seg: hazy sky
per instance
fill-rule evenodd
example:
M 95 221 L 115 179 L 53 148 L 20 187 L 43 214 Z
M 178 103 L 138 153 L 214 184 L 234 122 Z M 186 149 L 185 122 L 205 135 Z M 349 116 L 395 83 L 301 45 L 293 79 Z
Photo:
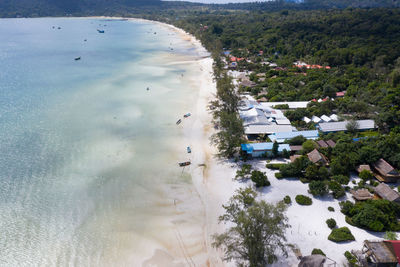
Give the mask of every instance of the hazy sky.
M 187 1 L 191 2 L 208 3 L 235 3 L 252 2 L 258 2 L 269 1 L 267 0 L 175 0 L 178 1 Z

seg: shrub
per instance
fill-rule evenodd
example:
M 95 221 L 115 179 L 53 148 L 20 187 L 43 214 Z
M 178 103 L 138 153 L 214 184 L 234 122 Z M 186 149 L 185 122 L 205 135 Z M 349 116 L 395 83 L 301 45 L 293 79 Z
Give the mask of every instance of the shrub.
M 396 221 L 400 213 L 400 208 L 398 205 L 386 200 L 381 199 L 379 200 L 369 200 L 361 202 L 353 203 L 349 201 L 341 202 L 340 204 L 341 208 L 341 212 L 346 215 L 346 221 L 358 227 L 369 230 L 378 232 L 385 231 L 396 231 L 400 230 L 400 224 Z
M 332 207 L 330 205 L 328 208 L 328 211 L 333 212 L 336 210 Z
M 311 255 L 321 255 L 326 256 L 326 255 L 321 249 L 315 248 L 314 248 L 311 253 Z
M 269 164 L 266 164 L 266 168 L 268 168 L 274 170 L 279 170 L 282 165 L 286 165 L 285 164 L 279 163 L 273 163 Z
M 292 201 L 291 200 L 290 196 L 286 195 L 288 196 L 285 196 L 283 200 L 285 204 L 291 204 Z
M 336 221 L 332 218 L 331 218 L 327 220 L 326 221 L 327 226 L 331 229 L 335 228 L 337 224 L 336 225 Z
M 301 145 L 307 140 L 304 136 L 300 135 L 295 137 L 294 137 L 286 142 L 289 143 L 291 145 Z
M 330 181 L 329 184 L 329 188 L 332 192 L 333 197 L 336 199 L 337 199 L 345 195 L 345 191 L 344 189 L 338 182 L 334 181 Z
M 315 147 L 315 143 L 311 140 L 309 140 L 305 141 L 302 145 L 302 148 L 304 153 L 308 153 L 312 151 Z
M 369 180 L 374 178 L 373 174 L 369 171 L 367 170 L 363 170 L 359 173 L 359 177 L 365 181 Z
M 312 205 L 312 199 L 307 196 L 303 195 L 297 195 L 295 198 L 296 202 L 300 205 Z
M 281 173 L 280 172 L 276 172 L 278 173 L 275 173 L 275 177 L 278 179 L 282 179 L 283 177 Z
M 341 242 L 350 241 L 354 241 L 355 239 L 350 230 L 346 227 L 343 227 L 339 228 L 334 228 L 331 233 L 328 237 L 328 240 L 335 242 Z
M 336 175 L 332 177 L 332 180 L 334 180 L 343 185 L 347 185 L 348 184 L 350 180 L 348 176 L 342 175 Z
M 270 186 L 270 183 L 265 173 L 260 171 L 254 170 L 251 174 L 251 180 L 255 183 L 256 187 Z
M 389 240 L 397 240 L 397 234 L 395 232 L 389 231 L 384 234 L 384 239 Z
M 238 180 L 242 180 L 249 179 L 249 178 L 251 174 L 251 168 L 252 168 L 250 164 L 243 164 L 240 170 L 237 170 L 236 173 L 235 179 Z
M 349 264 L 349 267 L 359 267 L 359 265 L 357 263 L 357 258 L 352 254 L 348 251 L 347 250 L 344 254 L 344 255 L 346 258 Z
M 310 193 L 314 196 L 322 196 L 328 193 L 328 188 L 325 182 L 323 181 L 311 181 L 309 184 L 309 193 Z

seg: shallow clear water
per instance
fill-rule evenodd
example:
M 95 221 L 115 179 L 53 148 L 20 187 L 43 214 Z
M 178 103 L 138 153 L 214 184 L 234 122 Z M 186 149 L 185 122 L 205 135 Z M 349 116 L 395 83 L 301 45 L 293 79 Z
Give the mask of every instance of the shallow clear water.
M 177 167 L 177 161 L 187 159 L 186 146 L 182 138 L 182 126 L 175 126 L 176 119 L 189 111 L 196 99 L 197 92 L 191 83 L 196 73 L 194 64 L 169 64 L 175 61 L 195 59 L 200 54 L 192 45 L 167 28 L 147 22 L 113 21 L 94 19 L 78 19 L 46 18 L 42 19 L 0 19 L 0 239 L 0 266 L 134 266 L 151 255 L 153 249 L 169 247 L 168 241 L 161 237 L 169 226 L 164 220 L 169 216 L 176 188 L 191 186 L 190 177 Z M 105 34 L 98 33 L 96 29 L 105 29 Z M 74 57 L 82 57 L 78 62 Z

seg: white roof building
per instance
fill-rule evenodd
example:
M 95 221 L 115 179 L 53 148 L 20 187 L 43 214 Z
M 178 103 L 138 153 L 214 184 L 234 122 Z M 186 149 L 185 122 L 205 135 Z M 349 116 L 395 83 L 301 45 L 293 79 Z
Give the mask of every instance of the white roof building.
M 337 115 L 336 114 L 332 114 L 330 117 L 332 121 L 337 121 L 335 122 L 339 121 L 339 119 Z
M 303 117 L 303 121 L 307 123 L 311 122 L 311 119 L 307 117 Z
M 318 127 L 317 127 L 320 131 L 325 132 L 330 132 L 347 131 L 347 125 L 350 121 L 342 121 L 340 122 L 335 122 L 319 123 Z M 357 129 L 361 131 L 364 130 L 368 130 L 376 128 L 375 123 L 373 120 L 358 120 L 356 121 L 358 125 Z
M 315 123 L 317 123 L 321 122 L 321 118 L 320 118 L 317 116 L 312 116 L 311 120 Z
M 321 118 L 324 122 L 330 122 L 333 120 L 331 118 L 325 115 L 322 115 Z
M 282 132 L 291 132 L 296 129 L 290 125 L 283 125 L 271 124 L 269 125 L 249 125 L 244 127 L 245 133 L 247 135 L 249 135 L 270 134 Z
M 290 109 L 302 108 L 306 108 L 309 102 L 310 101 L 296 101 L 290 102 L 287 101 L 283 102 L 266 102 L 260 103 L 260 105 L 271 108 L 277 105 L 282 105 L 286 104 L 288 105 Z

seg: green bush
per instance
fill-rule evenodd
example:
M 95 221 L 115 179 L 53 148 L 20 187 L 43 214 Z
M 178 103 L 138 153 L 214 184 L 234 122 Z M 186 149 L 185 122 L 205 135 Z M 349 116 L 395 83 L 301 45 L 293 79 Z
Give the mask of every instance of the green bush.
M 340 204 L 341 208 L 341 212 L 346 215 L 346 220 L 348 223 L 364 229 L 378 232 L 387 231 L 396 231 L 400 230 L 400 225 L 397 220 L 400 215 L 400 208 L 398 205 L 386 200 L 381 199 L 379 200 L 369 200 L 361 202 L 353 203 L 349 201 L 341 202 Z
M 338 182 L 334 181 L 330 181 L 329 184 L 329 188 L 332 192 L 333 197 L 336 199 L 337 199 L 345 195 L 345 191 L 344 189 Z
M 355 239 L 350 230 L 346 227 L 343 227 L 339 228 L 334 228 L 331 233 L 328 237 L 328 240 L 335 242 L 341 242 L 350 241 L 354 241 Z
M 315 147 L 315 145 L 314 141 L 310 140 L 305 141 L 302 145 L 302 148 L 304 153 L 308 153 L 312 151 Z
M 291 200 L 290 196 L 286 195 L 288 196 L 285 196 L 283 200 L 285 204 L 291 204 L 292 201 Z
M 270 183 L 265 173 L 260 171 L 254 170 L 251 174 L 251 180 L 255 183 L 256 187 L 259 187 L 270 186 Z
M 281 173 L 280 172 L 276 172 L 278 173 L 275 173 L 275 177 L 278 179 L 282 179 L 283 177 Z
M 336 175 L 332 177 L 332 180 L 334 180 L 343 185 L 347 185 L 348 184 L 350 180 L 348 176 L 342 175 Z
M 310 197 L 303 195 L 297 195 L 295 198 L 296 202 L 300 205 L 312 205 L 312 199 Z
M 235 178 L 237 180 L 244 180 L 249 179 L 251 174 L 251 170 L 252 166 L 249 164 L 243 164 L 240 170 L 237 170 Z
M 344 255 L 346 258 L 348 262 L 349 266 L 350 267 L 359 267 L 359 265 L 357 263 L 357 258 L 352 254 L 348 251 L 347 250 L 344 254 Z
M 307 139 L 303 136 L 302 135 L 294 137 L 289 140 L 287 140 L 287 144 L 288 143 L 291 145 L 302 145 Z
M 321 255 L 326 256 L 326 255 L 321 249 L 315 248 L 314 248 L 311 253 L 311 255 Z
M 373 173 L 372 175 L 371 171 L 366 170 L 362 170 L 359 174 L 359 176 L 362 180 L 366 181 L 374 178 Z
M 330 205 L 328 208 L 328 211 L 333 212 L 336 210 L 332 207 Z
M 269 164 L 266 164 L 266 168 L 268 168 L 274 170 L 279 170 L 282 165 L 286 165 L 285 164 L 279 163 L 273 163 Z
M 326 221 L 327 226 L 331 229 L 335 228 L 337 225 L 336 221 L 332 218 L 328 219 Z
M 328 188 L 325 182 L 323 181 L 311 181 L 309 184 L 309 193 L 310 193 L 314 196 L 322 196 L 328 193 Z

